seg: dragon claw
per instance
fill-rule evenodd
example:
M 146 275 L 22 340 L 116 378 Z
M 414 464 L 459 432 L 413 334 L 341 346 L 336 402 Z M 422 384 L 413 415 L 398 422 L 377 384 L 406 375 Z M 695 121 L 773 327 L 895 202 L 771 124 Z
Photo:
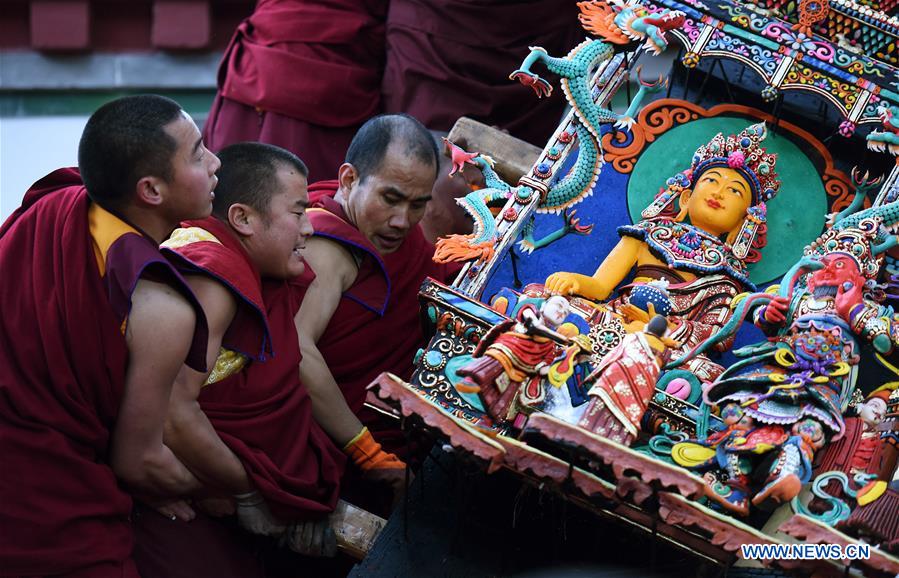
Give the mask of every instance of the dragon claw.
M 636 122 L 635 119 L 629 116 L 619 116 L 614 125 L 616 128 L 621 129 L 630 130 Z
M 668 82 L 668 78 L 661 74 L 656 81 L 649 82 L 644 80 L 642 76 L 642 66 L 638 66 L 636 70 L 638 82 L 641 86 L 645 88 L 648 93 L 654 93 L 658 92 L 667 86 Z
M 512 80 L 516 80 L 525 86 L 532 88 L 535 92 L 538 98 L 551 95 L 553 87 L 547 81 L 535 74 L 524 70 L 519 69 L 512 73 L 509 77 Z

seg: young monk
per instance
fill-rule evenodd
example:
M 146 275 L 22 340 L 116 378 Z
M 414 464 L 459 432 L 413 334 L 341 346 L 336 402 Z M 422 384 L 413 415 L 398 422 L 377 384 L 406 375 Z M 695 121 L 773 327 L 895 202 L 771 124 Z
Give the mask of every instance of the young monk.
M 314 421 L 308 392 L 299 380 L 300 349 L 293 320 L 301 304 L 294 280 L 305 270 L 302 252 L 313 231 L 305 212 L 308 202 L 305 164 L 292 153 L 274 146 L 258 143 L 240 143 L 221 150 L 222 162 L 212 218 L 184 223 L 163 245 L 183 271 L 203 306 L 209 321 L 208 372 L 184 367 L 174 384 L 165 441 L 212 493 L 234 496 L 238 523 L 256 534 L 283 537 L 289 547 L 306 554 L 334 553 L 335 539 L 322 531 L 312 532 L 319 540 L 306 541 L 310 521 L 320 521 L 320 530 L 327 527 L 326 517 L 336 504 L 345 457 Z M 260 575 L 248 537 L 226 521 L 212 520 L 201 511 L 192 522 L 171 521 L 145 510 L 138 521 L 138 562 L 143 578 L 210 575 L 219 577 Z
M 184 362 L 199 371 L 205 367 L 206 323 L 202 310 L 183 279 L 158 251 L 158 244 L 185 218 L 202 218 L 210 214 L 219 160 L 204 147 L 198 128 L 176 102 L 157 96 L 132 96 L 108 103 L 91 115 L 79 142 L 79 169 L 60 169 L 41 179 L 26 194 L 22 205 L 0 228 L 0 450 L 4 464 L 0 476 L 0 574 L 16 576 L 138 577 L 132 560 L 131 491 L 175 515 L 190 515 L 182 503 L 159 503 L 157 495 L 184 495 L 200 487 L 195 478 L 163 444 L 163 426 L 172 382 Z

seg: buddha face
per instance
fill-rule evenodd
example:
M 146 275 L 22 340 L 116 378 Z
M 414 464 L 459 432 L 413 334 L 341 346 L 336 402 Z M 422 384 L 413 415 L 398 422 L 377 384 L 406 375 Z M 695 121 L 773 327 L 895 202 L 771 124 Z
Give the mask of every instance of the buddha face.
M 693 187 L 692 194 L 685 191 L 687 214 L 692 224 L 698 228 L 717 236 L 736 231 L 742 224 L 752 200 L 751 190 L 745 178 L 733 169 L 725 167 L 714 167 L 700 174 Z M 682 196 L 681 201 L 682 208 L 685 200 Z

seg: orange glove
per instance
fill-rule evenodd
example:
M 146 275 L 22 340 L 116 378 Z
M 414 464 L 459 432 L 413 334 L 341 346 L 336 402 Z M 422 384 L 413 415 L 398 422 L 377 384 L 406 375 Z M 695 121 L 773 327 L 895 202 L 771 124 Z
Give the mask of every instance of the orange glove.
M 406 464 L 395 455 L 384 451 L 381 446 L 373 437 L 366 426 L 351 440 L 346 445 L 343 450 L 364 473 L 375 470 L 390 470 L 401 469 L 405 470 Z

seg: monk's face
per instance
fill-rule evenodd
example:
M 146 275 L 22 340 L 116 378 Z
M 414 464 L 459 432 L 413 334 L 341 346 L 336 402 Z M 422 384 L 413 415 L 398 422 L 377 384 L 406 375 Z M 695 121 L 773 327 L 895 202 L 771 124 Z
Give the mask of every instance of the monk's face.
M 731 232 L 741 225 L 746 215 L 752 199 L 750 187 L 744 178 L 735 169 L 718 167 L 707 170 L 698 177 L 688 201 L 688 214 L 692 225 L 716 236 Z
M 215 174 L 221 165 L 218 157 L 209 151 L 204 144 L 199 130 L 191 118 L 182 111 L 181 117 L 167 125 L 163 130 L 176 141 L 176 150 L 171 160 L 172 176 L 168 182 L 160 181 L 159 186 L 165 200 L 166 212 L 169 218 L 175 222 L 182 220 L 202 218 L 209 216 L 212 210 L 213 192 L 218 182 Z
M 408 234 L 421 220 L 432 195 L 432 190 L 435 180 L 435 168 L 432 164 L 423 162 L 413 155 L 406 154 L 402 144 L 391 143 L 378 169 L 363 179 L 356 177 L 347 181 L 341 179 L 341 187 L 346 189 L 346 209 L 349 217 L 361 232 L 381 254 L 389 254 L 399 249 Z
M 259 215 L 253 221 L 253 234 L 245 240 L 245 247 L 263 277 L 279 279 L 290 279 L 302 274 L 306 268 L 302 253 L 309 238 L 313 233 L 313 228 L 306 214 L 309 201 L 307 189 L 307 179 L 294 168 L 282 163 L 276 173 L 277 180 L 280 186 L 270 199 L 266 212 Z

